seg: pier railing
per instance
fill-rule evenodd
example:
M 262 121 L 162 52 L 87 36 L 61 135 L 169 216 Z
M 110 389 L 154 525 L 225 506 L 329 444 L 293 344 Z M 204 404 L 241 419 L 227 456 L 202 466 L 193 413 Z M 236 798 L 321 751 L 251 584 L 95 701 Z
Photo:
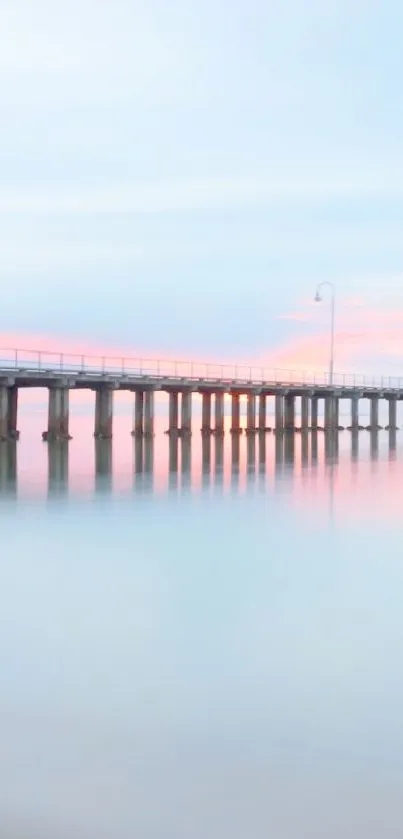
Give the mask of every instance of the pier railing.
M 203 363 L 198 361 L 166 360 L 102 355 L 59 353 L 43 350 L 11 349 L 0 349 L 0 371 L 25 371 L 35 373 L 57 373 L 107 376 L 131 376 L 194 380 L 207 380 L 219 382 L 262 384 L 267 383 L 298 385 L 329 385 L 329 373 L 305 370 L 275 368 L 255 365 Z M 403 388 L 403 377 L 379 375 L 358 374 L 349 372 L 340 372 L 333 375 L 333 385 L 337 387 L 346 387 L 387 388 L 398 389 Z

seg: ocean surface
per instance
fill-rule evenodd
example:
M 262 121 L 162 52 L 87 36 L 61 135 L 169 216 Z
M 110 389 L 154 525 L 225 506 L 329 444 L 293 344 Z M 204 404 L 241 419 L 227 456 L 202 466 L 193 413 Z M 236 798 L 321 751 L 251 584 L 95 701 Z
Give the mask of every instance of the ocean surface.
M 204 440 L 196 429 L 190 442 L 172 441 L 163 433 L 167 422 L 160 416 L 153 443 L 143 444 L 130 438 L 131 416 L 116 415 L 113 444 L 93 442 L 91 414 L 73 415 L 71 443 L 50 446 L 41 442 L 45 412 L 25 409 L 20 418 L 20 443 L 0 445 L 0 832 L 3 839 L 345 839 L 402 839 L 403 767 L 403 433 L 340 433 L 336 439 L 295 433 L 282 441 L 273 435 Z

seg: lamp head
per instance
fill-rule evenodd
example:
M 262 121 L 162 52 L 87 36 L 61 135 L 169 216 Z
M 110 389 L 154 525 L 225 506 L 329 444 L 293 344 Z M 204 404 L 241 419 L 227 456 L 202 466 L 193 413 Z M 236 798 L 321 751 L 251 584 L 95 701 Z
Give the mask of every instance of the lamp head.
M 315 302 L 322 302 L 322 298 L 319 292 L 320 291 L 316 291 L 316 293 L 314 299 Z

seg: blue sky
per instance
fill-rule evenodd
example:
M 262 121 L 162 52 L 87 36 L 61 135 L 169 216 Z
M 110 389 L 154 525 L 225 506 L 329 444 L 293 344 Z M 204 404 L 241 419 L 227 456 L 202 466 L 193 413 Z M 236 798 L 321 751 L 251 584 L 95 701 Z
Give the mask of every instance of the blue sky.
M 314 325 L 278 317 L 305 307 L 320 280 L 334 281 L 340 302 L 355 294 L 371 311 L 403 309 L 402 283 L 403 135 L 401 32 L 403 9 L 397 2 L 290 0 L 284 4 L 258 0 L 230 2 L 106 2 L 83 0 L 65 5 L 43 1 L 14 0 L 0 5 L 0 277 L 2 292 L 0 333 L 52 334 L 65 339 L 83 339 L 169 353 L 249 357 L 289 343 L 313 329 L 327 329 L 326 312 L 319 312 Z

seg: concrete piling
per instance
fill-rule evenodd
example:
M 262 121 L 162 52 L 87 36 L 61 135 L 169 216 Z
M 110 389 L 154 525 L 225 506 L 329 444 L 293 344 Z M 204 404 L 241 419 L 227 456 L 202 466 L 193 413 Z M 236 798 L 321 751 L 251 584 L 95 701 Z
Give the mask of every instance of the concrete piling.
M 277 433 L 282 433 L 284 429 L 284 397 L 280 394 L 275 394 L 275 429 Z
M 295 396 L 292 394 L 287 394 L 284 398 L 284 426 L 286 431 L 290 431 L 295 429 Z
M 42 436 L 44 440 L 49 442 L 70 440 L 69 429 L 69 389 L 66 387 L 51 387 L 48 392 L 48 427 Z
M 183 435 L 190 436 L 192 429 L 192 395 L 191 391 L 183 391 L 181 398 L 181 431 Z
M 178 401 L 179 395 L 177 391 L 171 391 L 169 394 L 169 433 L 178 435 L 178 422 L 179 418 L 178 407 Z
M 231 430 L 232 433 L 240 433 L 241 429 L 240 424 L 240 399 L 239 394 L 234 393 L 232 396 L 232 407 Z
M 144 396 L 144 435 L 149 438 L 154 436 L 154 390 L 146 390 Z
M 202 397 L 202 434 L 206 435 L 211 433 L 211 393 L 207 392 L 203 392 Z
M 256 429 L 256 395 L 253 393 L 248 393 L 247 396 L 247 433 L 254 433 Z
M 309 396 L 303 395 L 301 398 L 301 430 L 307 430 L 309 426 Z
M 217 391 L 215 395 L 215 433 L 218 435 L 224 435 L 224 393 Z
M 259 394 L 259 405 L 258 409 L 259 419 L 259 431 L 263 433 L 266 429 L 266 394 Z
M 96 439 L 103 440 L 107 440 L 112 438 L 113 430 L 113 390 L 108 387 L 102 387 L 96 390 L 95 423 L 94 435 Z

